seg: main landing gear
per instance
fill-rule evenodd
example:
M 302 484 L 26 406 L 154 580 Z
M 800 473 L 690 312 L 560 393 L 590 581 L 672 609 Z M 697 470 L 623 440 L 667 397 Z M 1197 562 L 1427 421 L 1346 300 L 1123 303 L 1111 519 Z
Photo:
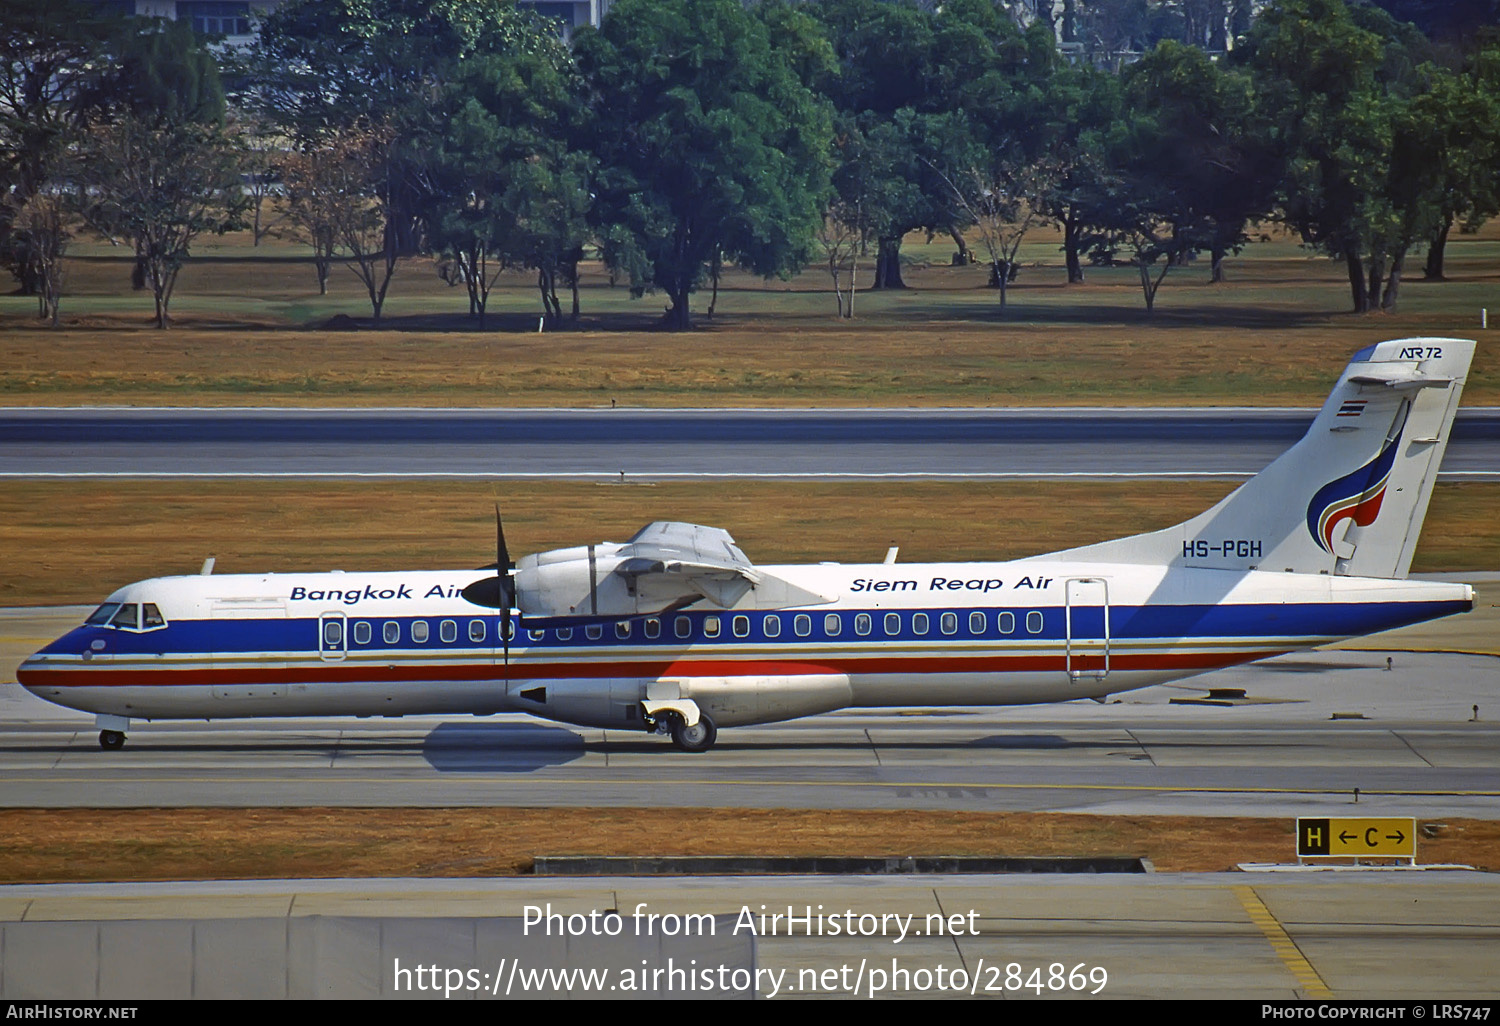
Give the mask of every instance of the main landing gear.
M 105 750 L 117 750 L 123 748 L 131 721 L 128 717 L 111 714 L 97 714 L 95 718 L 95 725 L 100 728 L 99 741 L 100 747 Z
M 680 717 L 673 717 L 670 727 L 670 731 L 673 742 L 682 750 L 688 752 L 704 752 L 713 746 L 717 737 L 717 728 L 711 719 L 705 714 L 700 713 L 698 722 L 689 728 Z

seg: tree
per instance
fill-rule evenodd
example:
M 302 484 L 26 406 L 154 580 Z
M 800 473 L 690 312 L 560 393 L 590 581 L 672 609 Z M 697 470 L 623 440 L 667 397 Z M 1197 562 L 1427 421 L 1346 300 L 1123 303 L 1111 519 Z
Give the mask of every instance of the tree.
M 264 114 L 304 147 L 331 133 L 376 124 L 387 126 L 391 136 L 381 155 L 388 166 L 378 178 L 394 258 L 419 252 L 426 244 L 426 216 L 435 208 L 432 157 L 450 111 L 443 100 L 466 60 L 489 53 L 538 52 L 560 46 L 546 19 L 516 9 L 508 0 L 322 0 L 283 5 L 263 21 L 239 91 L 240 105 Z
M 552 49 L 489 53 L 464 61 L 449 92 L 453 111 L 431 159 L 433 207 L 426 214 L 434 245 L 450 254 L 467 286 L 470 310 L 483 328 L 489 292 L 499 274 L 508 267 L 535 269 L 545 317 L 554 325 L 564 318 L 556 290 L 560 281 L 573 286 L 573 318 L 578 316 L 577 266 L 588 238 L 592 158 L 574 146 L 583 85 L 566 50 L 560 44 Z
M 1127 105 L 1133 113 L 1138 166 L 1132 174 L 1148 191 L 1162 185 L 1171 209 L 1160 212 L 1178 226 L 1178 235 L 1189 224 L 1198 225 L 1199 237 L 1192 240 L 1192 249 L 1203 248 L 1212 254 L 1210 280 L 1222 282 L 1225 255 L 1239 251 L 1248 240 L 1247 224 L 1271 214 L 1273 170 L 1253 115 L 1253 87 L 1245 73 L 1224 71 L 1200 49 L 1165 40 L 1125 71 L 1121 78 Z
M 66 0 L 39 4 L 31 0 L 0 0 L 0 195 L 0 260 L 20 284 L 23 294 L 37 294 L 40 315 L 56 323 L 60 284 L 60 260 L 69 236 L 69 220 L 57 203 L 61 166 L 75 137 L 97 112 L 104 95 L 97 85 L 119 19 L 103 17 L 95 5 Z
M 1045 217 L 1041 214 L 1042 200 L 1063 170 L 1050 158 L 1027 159 L 1014 150 L 991 161 L 987 167 L 972 167 L 968 173 L 949 183 L 959 204 L 967 211 L 977 228 L 991 262 L 991 286 L 999 290 L 1001 311 L 1006 309 L 1008 285 L 1016 277 L 1016 256 L 1027 232 Z
M 1393 307 L 1405 256 L 1411 246 L 1431 236 L 1439 215 L 1430 173 L 1422 166 L 1432 159 L 1413 132 L 1411 97 L 1417 87 L 1414 74 L 1420 39 L 1374 8 L 1352 12 L 1339 0 L 1284 0 L 1266 10 L 1250 34 L 1246 51 L 1259 91 L 1259 114 L 1276 146 L 1280 216 L 1302 236 L 1303 242 L 1345 262 L 1355 313 Z
M 343 252 L 348 267 L 366 289 L 375 322 L 380 320 L 386 295 L 400 257 L 391 243 L 390 217 L 382 201 L 386 194 L 381 178 L 389 169 L 383 153 L 390 140 L 390 128 L 358 125 L 331 133 L 327 138 L 287 156 L 282 168 L 288 196 L 288 218 L 295 227 L 295 237 L 313 247 L 321 294 L 325 292 L 331 262 Z
M 1475 54 L 1466 69 L 1457 75 L 1431 68 L 1432 86 L 1412 100 L 1412 127 L 1426 130 L 1426 138 L 1418 143 L 1438 161 L 1438 172 L 1432 176 L 1438 207 L 1435 229 L 1429 241 L 1424 277 L 1443 281 L 1446 244 L 1453 225 L 1457 222 L 1464 231 L 1473 231 L 1500 211 L 1500 91 L 1500 47 L 1492 47 Z
M 828 190 L 827 153 L 831 131 L 828 111 L 800 78 L 796 60 L 807 55 L 774 46 L 765 23 L 732 0 L 620 0 L 597 30 L 575 36 L 575 52 L 593 93 L 594 152 L 599 162 L 594 220 L 609 264 L 630 274 L 635 292 L 661 288 L 670 299 L 666 324 L 679 330 L 691 327 L 690 299 L 718 253 L 763 276 L 794 274 L 807 262 Z
M 84 214 L 89 224 L 107 239 L 132 243 L 154 299 L 157 328 L 169 327 L 169 305 L 179 272 L 189 256 L 192 240 L 203 234 L 221 234 L 240 227 L 245 204 L 239 181 L 239 157 L 233 140 L 218 126 L 192 123 L 158 126 L 125 112 L 112 124 L 96 126 L 83 142 L 79 176 L 85 198 Z

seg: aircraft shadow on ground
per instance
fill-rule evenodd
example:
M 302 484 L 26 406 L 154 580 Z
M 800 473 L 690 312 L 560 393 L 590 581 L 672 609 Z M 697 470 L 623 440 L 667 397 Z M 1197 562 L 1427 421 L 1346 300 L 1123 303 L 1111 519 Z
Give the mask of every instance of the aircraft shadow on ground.
M 444 723 L 433 729 L 422 741 L 421 754 L 431 767 L 441 772 L 523 773 L 571 763 L 585 754 L 585 738 L 567 728 L 534 723 Z

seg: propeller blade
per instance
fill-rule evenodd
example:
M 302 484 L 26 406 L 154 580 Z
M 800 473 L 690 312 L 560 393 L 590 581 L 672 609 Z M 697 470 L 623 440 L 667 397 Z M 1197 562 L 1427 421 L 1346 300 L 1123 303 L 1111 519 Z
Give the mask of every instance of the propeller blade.
M 503 524 L 499 507 L 497 502 L 495 507 L 497 538 L 497 560 L 496 564 L 497 584 L 497 597 L 500 608 L 500 626 L 502 641 L 504 664 L 508 666 L 509 656 L 509 643 L 512 630 L 512 616 L 511 611 L 515 598 L 515 589 L 514 580 L 510 572 L 515 566 L 510 560 L 503 530 Z

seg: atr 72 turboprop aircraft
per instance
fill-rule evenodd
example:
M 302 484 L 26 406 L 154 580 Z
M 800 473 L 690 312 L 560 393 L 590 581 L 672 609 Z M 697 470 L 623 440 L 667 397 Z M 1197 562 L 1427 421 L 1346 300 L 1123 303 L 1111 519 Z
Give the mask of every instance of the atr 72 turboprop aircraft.
M 1201 515 L 1165 530 L 1005 563 L 878 564 L 753 565 L 724 530 L 682 523 L 654 522 L 627 541 L 541 552 L 510 565 L 497 521 L 499 560 L 489 571 L 175 576 L 123 586 L 80 625 L 26 660 L 17 673 L 22 685 L 44 699 L 96 714 L 103 748 L 120 748 L 132 719 L 527 713 L 578 725 L 668 733 L 684 751 L 707 751 L 722 727 L 772 722 L 851 707 L 1023 704 L 1093 698 L 1471 609 L 1471 587 L 1406 579 L 1475 344 L 1466 340 L 1420 338 L 1384 342 L 1356 353 L 1304 438 L 1252 479 Z

